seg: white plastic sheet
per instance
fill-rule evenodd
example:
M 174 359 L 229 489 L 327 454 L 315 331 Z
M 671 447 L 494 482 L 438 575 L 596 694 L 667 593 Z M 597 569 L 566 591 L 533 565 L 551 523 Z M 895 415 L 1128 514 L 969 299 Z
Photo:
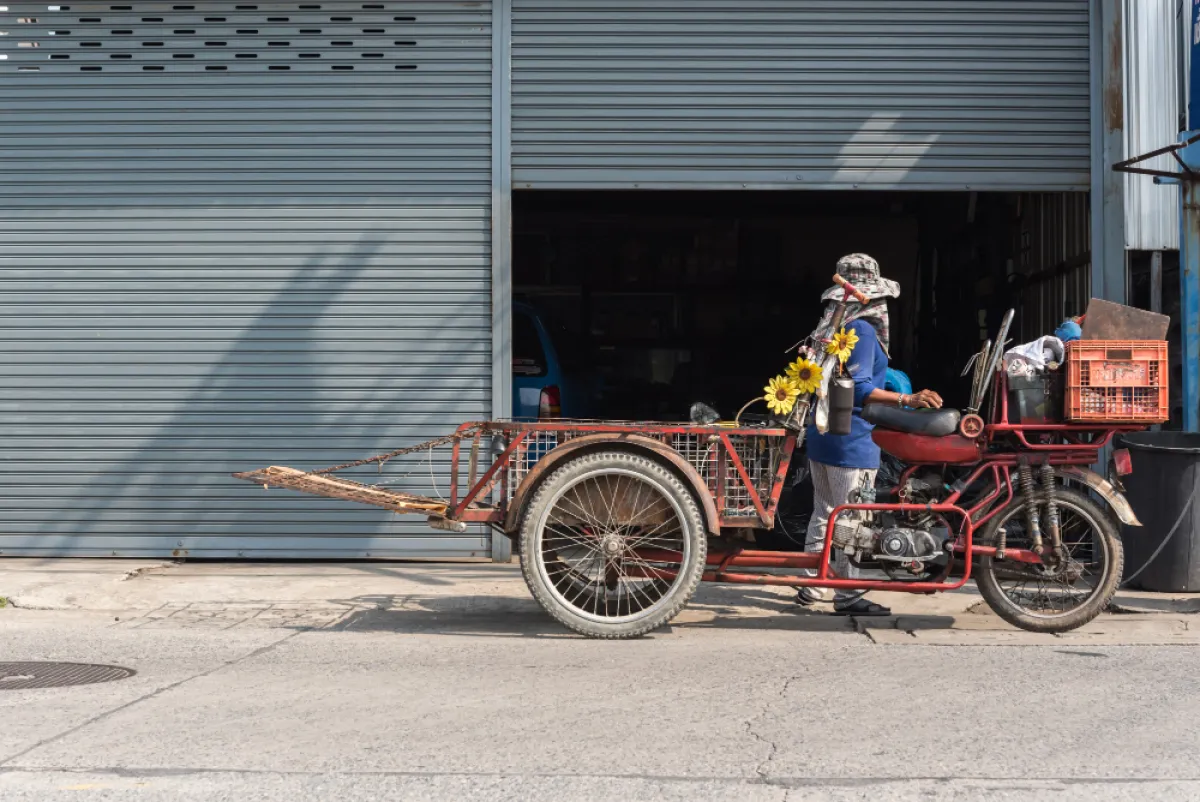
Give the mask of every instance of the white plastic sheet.
M 1065 349 L 1061 340 L 1053 335 L 1046 335 L 1036 340 L 1013 347 L 1004 353 L 1004 362 L 1006 371 L 1009 376 L 1032 377 L 1044 371 L 1049 363 L 1061 363 L 1064 357 Z

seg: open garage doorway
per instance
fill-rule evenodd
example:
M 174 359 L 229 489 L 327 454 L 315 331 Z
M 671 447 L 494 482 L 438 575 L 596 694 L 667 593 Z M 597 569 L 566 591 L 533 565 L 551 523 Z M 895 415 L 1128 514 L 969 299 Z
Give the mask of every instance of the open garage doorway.
M 560 413 L 564 416 L 645 420 L 686 420 L 692 402 L 705 401 L 728 419 L 790 361 L 789 348 L 814 329 L 839 256 L 860 251 L 876 257 L 885 276 L 901 283 L 902 296 L 892 304 L 891 365 L 909 374 L 915 386 L 936 388 L 950 405 L 965 405 L 968 387 L 959 375 L 966 361 L 996 329 L 1007 307 L 1020 311 L 1014 331 L 1027 340 L 1050 331 L 1066 315 L 1082 314 L 1089 295 L 1087 194 L 839 192 L 612 192 L 526 191 L 514 193 L 514 384 L 553 374 L 552 392 L 529 391 L 527 403 L 514 408 L 514 414 Z

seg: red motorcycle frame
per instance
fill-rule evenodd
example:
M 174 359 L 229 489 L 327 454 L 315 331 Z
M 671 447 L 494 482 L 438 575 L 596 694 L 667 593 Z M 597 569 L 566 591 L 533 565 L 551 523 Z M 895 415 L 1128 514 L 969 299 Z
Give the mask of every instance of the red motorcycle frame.
M 1006 394 L 1000 391 L 995 413 L 998 420 L 986 425 L 983 434 L 974 442 L 960 436 L 934 437 L 879 429 L 875 438 L 886 452 L 921 456 L 908 464 L 894 493 L 919 469 L 945 466 L 974 467 L 958 488 L 938 504 L 879 503 L 842 505 L 831 513 L 822 552 L 779 552 L 736 549 L 709 553 L 705 581 L 851 590 L 929 593 L 959 589 L 970 579 L 973 557 L 996 557 L 997 548 L 974 543 L 974 534 L 1016 498 L 1012 472 L 1023 460 L 1033 467 L 1049 463 L 1060 475 L 1094 488 L 1108 503 L 1123 523 L 1139 525 L 1129 504 L 1112 484 L 1090 470 L 1116 433 L 1143 429 L 1139 426 L 1117 426 L 1099 429 L 1093 426 L 1008 424 Z M 937 581 L 868 580 L 837 577 L 831 568 L 834 530 L 838 516 L 855 511 L 869 512 L 912 513 L 926 512 L 953 516 L 958 523 L 951 551 L 963 559 L 962 575 L 950 580 L 950 566 Z M 1007 548 L 1003 558 L 1013 562 L 1041 565 L 1044 558 L 1030 549 Z M 670 560 L 670 555 L 646 550 L 639 554 L 648 561 Z M 967 464 L 963 460 L 964 441 L 976 452 L 976 459 Z M 959 506 L 962 499 L 983 491 L 988 490 L 969 507 Z M 778 569 L 815 570 L 817 575 L 777 573 Z M 775 503 L 762 523 L 766 529 L 774 524 Z M 790 435 L 785 449 L 790 455 L 795 445 L 795 435 Z M 773 570 L 770 574 L 744 572 L 756 570 Z M 778 486 L 773 494 L 773 502 L 778 502 Z M 1003 376 L 996 379 L 1003 390 Z

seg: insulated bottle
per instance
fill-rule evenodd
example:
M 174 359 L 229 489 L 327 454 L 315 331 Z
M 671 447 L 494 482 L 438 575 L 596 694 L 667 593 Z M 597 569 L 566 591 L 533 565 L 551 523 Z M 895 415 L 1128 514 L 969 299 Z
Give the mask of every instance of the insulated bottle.
M 847 376 L 837 376 L 831 380 L 829 388 L 830 399 L 829 404 L 829 434 L 844 435 L 850 434 L 854 402 L 854 382 L 852 378 Z

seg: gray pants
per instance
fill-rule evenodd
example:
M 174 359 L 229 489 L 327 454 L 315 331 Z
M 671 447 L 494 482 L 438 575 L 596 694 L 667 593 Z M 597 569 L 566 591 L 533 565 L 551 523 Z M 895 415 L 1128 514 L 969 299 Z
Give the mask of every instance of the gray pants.
M 814 509 L 808 526 L 806 540 L 806 551 L 821 551 L 824 544 L 827 524 L 834 508 L 849 503 L 850 493 L 866 484 L 873 485 L 877 470 L 836 467 L 809 460 L 809 464 L 814 490 Z M 833 566 L 838 576 L 844 578 L 854 578 L 859 574 L 842 550 L 835 550 Z M 859 593 L 851 591 L 837 591 L 834 598 L 835 603 L 856 597 Z

